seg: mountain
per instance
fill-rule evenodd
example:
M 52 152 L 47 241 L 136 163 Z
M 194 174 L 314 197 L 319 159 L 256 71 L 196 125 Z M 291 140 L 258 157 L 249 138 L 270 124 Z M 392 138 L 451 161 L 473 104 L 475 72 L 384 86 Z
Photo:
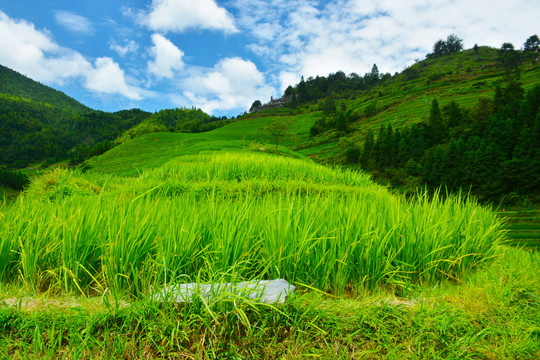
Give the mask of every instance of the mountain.
M 58 108 L 73 112 L 85 112 L 92 110 L 74 99 L 66 95 L 62 92 L 49 87 L 33 80 L 0 64 L 0 94 L 10 95 L 18 98 L 27 99 L 33 102 L 43 103 Z
M 77 164 L 93 156 L 101 154 L 126 140 L 145 133 L 174 131 L 183 132 L 199 132 L 208 131 L 229 123 L 227 117 L 219 118 L 211 116 L 198 109 L 166 109 L 153 114 L 136 109 L 120 111 L 113 113 L 92 110 L 61 92 L 39 83 L 4 66 L 0 66 L 0 164 L 16 168 L 24 167 L 30 164 L 48 164 L 69 159 L 72 164 Z
M 146 119 L 150 113 L 135 109 L 110 113 L 92 110 L 61 92 L 39 83 L 4 66 L 0 66 L 0 165 L 16 168 L 21 168 L 30 165 L 48 164 L 69 159 L 74 163 L 82 161 L 90 156 L 101 153 L 111 148 L 111 142 L 123 132 Z

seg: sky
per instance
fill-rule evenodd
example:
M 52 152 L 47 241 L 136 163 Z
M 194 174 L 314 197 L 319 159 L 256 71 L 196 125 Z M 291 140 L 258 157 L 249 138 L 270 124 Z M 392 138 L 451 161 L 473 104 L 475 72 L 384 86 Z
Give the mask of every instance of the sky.
M 377 1 L 357 0 L 219 0 L 100 0 L 84 1 L 62 0 L 0 0 L 0 63 L 31 78 L 61 91 L 94 109 L 110 111 L 138 108 L 153 112 L 167 108 L 196 107 L 216 116 L 233 116 L 243 113 L 256 99 L 266 103 L 272 97 L 280 97 L 287 86 L 297 84 L 301 77 L 323 76 L 340 71 L 365 75 L 376 63 L 381 73 L 398 73 L 431 52 L 435 42 L 453 33 L 462 38 L 465 48 L 486 45 L 499 48 L 506 41 L 520 49 L 529 36 L 539 33 L 540 0 L 381 0 Z

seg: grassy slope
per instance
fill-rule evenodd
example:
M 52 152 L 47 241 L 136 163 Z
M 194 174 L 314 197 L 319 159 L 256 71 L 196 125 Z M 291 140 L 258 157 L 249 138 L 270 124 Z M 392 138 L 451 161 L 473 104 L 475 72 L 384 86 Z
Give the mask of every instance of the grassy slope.
M 368 118 L 363 118 L 351 126 L 356 130 L 350 137 L 356 141 L 361 142 L 366 131 L 370 128 L 376 130 L 383 125 L 391 124 L 397 128 L 421 121 L 425 121 L 429 116 L 430 102 L 434 97 L 438 98 L 441 107 L 453 100 L 458 102 L 460 106 L 471 107 L 475 105 L 479 97 L 492 97 L 496 84 L 502 82 L 502 69 L 498 64 L 496 49 L 481 47 L 479 53 L 469 50 L 447 57 L 426 59 L 412 66 L 419 74 L 416 79 L 409 80 L 404 73 L 398 74 L 384 84 L 369 91 L 352 93 L 344 97 L 335 97 L 338 108 L 343 105 L 359 114 L 363 114 L 366 107 L 375 102 L 378 110 L 377 114 Z M 287 115 L 288 111 L 268 111 L 269 114 L 278 113 L 282 115 L 267 115 L 263 112 L 246 115 L 239 121 L 210 132 L 199 134 L 148 134 L 125 144 L 100 157 L 87 162 L 95 170 L 135 176 L 142 169 L 156 167 L 175 156 L 190 153 L 195 153 L 202 150 L 241 149 L 248 147 L 252 143 L 272 148 L 273 139 L 261 134 L 261 128 L 275 116 L 293 117 L 294 121 L 294 136 L 285 139 L 281 144 L 290 148 L 303 156 L 309 157 L 325 163 L 338 163 L 340 154 L 338 147 L 340 140 L 331 132 L 313 139 L 309 139 L 309 129 L 317 119 L 323 116 L 318 104 L 308 104 L 301 109 L 299 115 Z M 521 80 L 526 90 L 540 83 L 540 64 L 533 65 L 529 62 L 522 65 Z
M 385 217 L 399 221 L 408 211 L 389 216 L 389 204 L 397 200 L 362 176 L 347 177 L 342 172 L 322 167 L 309 161 L 286 159 L 265 154 L 233 153 L 222 152 L 178 157 L 136 178 L 110 176 L 94 173 L 83 176 L 59 170 L 35 182 L 27 199 L 21 198 L 20 207 L 28 212 L 13 213 L 9 208 L 0 209 L 8 234 L 18 228 L 24 238 L 28 228 L 41 231 L 48 236 L 37 236 L 36 281 L 42 286 L 52 286 L 48 293 L 32 294 L 30 282 L 23 285 L 23 276 L 31 267 L 30 247 L 12 252 L 26 255 L 21 260 L 20 283 L 0 284 L 0 358 L 186 358 L 307 358 L 348 359 L 381 358 L 446 359 L 450 358 L 531 359 L 540 356 L 539 327 L 540 315 L 539 254 L 508 248 L 493 262 L 460 276 L 458 280 L 401 286 L 399 277 L 392 279 L 393 286 L 380 286 L 359 292 L 354 296 L 331 296 L 300 285 L 297 293 L 284 305 L 272 306 L 262 305 L 237 297 L 223 297 L 215 301 L 196 301 L 192 304 L 155 304 L 145 296 L 137 300 L 122 297 L 106 283 L 104 274 L 94 275 L 100 283 L 91 285 L 101 296 L 86 298 L 73 295 L 80 291 L 58 293 L 58 289 L 71 281 L 75 268 L 54 265 L 54 261 L 65 260 L 71 244 L 84 248 L 84 244 L 70 240 L 86 236 L 92 248 L 94 241 L 108 236 L 113 240 L 94 249 L 118 249 L 127 259 L 125 264 L 141 277 L 158 273 L 151 268 L 164 263 L 157 258 L 140 264 L 128 254 L 129 249 L 142 249 L 142 262 L 155 250 L 139 242 L 147 233 L 152 241 L 160 241 L 172 235 L 189 236 L 192 226 L 200 226 L 206 219 L 196 219 L 196 212 L 212 210 L 215 224 L 200 233 L 219 233 L 233 240 L 254 238 L 255 218 L 276 206 L 266 206 L 255 212 L 245 213 L 249 207 L 230 208 L 231 202 L 219 203 L 212 209 L 205 200 L 191 197 L 180 203 L 155 185 L 165 182 L 173 189 L 174 180 L 195 191 L 212 180 L 211 188 L 245 186 L 246 191 L 255 179 L 277 185 L 281 179 L 285 186 L 277 191 L 281 195 L 295 183 L 328 187 L 326 196 L 348 185 L 347 192 L 378 192 L 387 200 L 380 204 L 372 199 L 362 202 L 364 211 L 358 213 L 357 223 L 367 222 L 371 233 L 378 233 L 372 226 Z M 205 269 L 197 275 L 204 279 L 228 276 L 213 272 L 217 265 L 212 250 L 204 254 L 204 248 L 186 257 Z M 447 238 L 435 225 L 438 209 L 425 203 L 427 219 L 417 218 L 417 242 L 426 232 L 433 232 L 434 239 Z M 481 222 L 468 217 L 459 220 L 460 205 L 445 209 L 448 220 L 456 220 L 448 235 L 457 234 L 459 225 L 469 229 Z M 324 200 L 307 219 L 321 218 L 343 220 L 338 214 L 339 208 Z M 318 254 L 314 247 L 333 237 L 333 228 L 330 233 L 310 240 L 311 254 Z M 318 272 L 334 251 L 328 253 L 322 262 L 312 262 L 307 274 Z M 302 266 L 300 259 L 290 262 L 289 270 L 280 273 L 284 277 Z M 242 215 L 239 222 L 224 223 L 232 214 Z M 239 262 L 239 268 L 251 263 L 261 252 L 255 251 L 255 258 Z M 189 249 L 165 252 L 185 257 Z M 385 225 L 395 236 L 404 230 Z M 174 240 L 169 246 L 183 246 L 185 242 Z M 140 231 L 142 222 L 149 224 L 148 231 Z M 122 207 L 122 198 L 127 195 L 128 208 Z M 68 226 L 77 219 L 82 220 L 78 226 Z M 108 270 L 123 266 L 121 257 L 120 261 Z M 179 205 L 164 211 L 167 203 Z M 286 221 L 294 221 L 295 210 Z M 54 238 L 70 241 L 54 243 Z M 350 245 L 351 249 L 367 239 Z M 86 273 L 79 268 L 81 280 Z
M 264 135 L 261 130 L 269 121 L 271 117 L 260 117 L 242 120 L 209 132 L 193 134 L 187 133 L 155 133 L 142 135 L 126 142 L 106 153 L 98 157 L 93 158 L 86 162 L 86 166 L 90 167 L 92 171 L 134 176 L 146 169 L 157 167 L 177 156 L 191 154 L 196 154 L 202 151 L 247 150 L 257 150 L 263 148 L 267 151 L 273 151 L 272 139 Z M 285 138 L 281 145 L 291 146 L 299 139 L 303 140 L 307 139 L 309 128 L 313 123 L 311 115 L 301 115 L 295 117 L 293 136 Z M 298 157 L 299 155 L 281 146 L 279 151 L 286 155 Z
M 410 67 L 418 72 L 418 78 L 409 80 L 403 72 L 399 74 L 380 86 L 369 91 L 351 94 L 344 98 L 337 97 L 336 102 L 338 109 L 342 104 L 361 115 L 370 104 L 375 103 L 378 110 L 376 115 L 361 120 L 353 125 L 355 132 L 351 137 L 357 141 L 363 142 L 363 137 L 368 129 L 378 130 L 381 126 L 391 124 L 395 129 L 428 119 L 432 99 L 437 98 L 441 107 L 452 101 L 456 101 L 461 106 L 470 108 L 476 104 L 479 97 L 493 97 L 496 85 L 502 82 L 503 69 L 498 65 L 497 49 L 482 47 L 477 55 L 472 49 L 448 57 L 432 58 L 421 61 Z M 337 151 L 338 139 L 323 135 L 318 139 L 301 145 L 301 153 L 307 156 L 316 158 L 320 161 L 332 163 L 338 161 L 339 152 Z M 521 81 L 526 91 L 540 82 L 540 64 L 527 62 L 521 65 Z M 314 119 L 323 113 L 314 110 L 318 109 L 318 104 L 307 108 Z

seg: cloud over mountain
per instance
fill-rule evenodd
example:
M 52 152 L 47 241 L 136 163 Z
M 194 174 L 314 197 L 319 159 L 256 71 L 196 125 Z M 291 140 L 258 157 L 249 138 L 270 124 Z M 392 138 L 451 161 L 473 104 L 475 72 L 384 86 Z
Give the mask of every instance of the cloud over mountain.
M 169 40 L 160 34 L 153 34 L 152 37 L 153 46 L 150 50 L 152 56 L 154 60 L 148 61 L 148 68 L 149 72 L 159 78 L 165 78 L 172 79 L 175 71 L 183 70 L 184 65 L 182 58 L 185 54 Z

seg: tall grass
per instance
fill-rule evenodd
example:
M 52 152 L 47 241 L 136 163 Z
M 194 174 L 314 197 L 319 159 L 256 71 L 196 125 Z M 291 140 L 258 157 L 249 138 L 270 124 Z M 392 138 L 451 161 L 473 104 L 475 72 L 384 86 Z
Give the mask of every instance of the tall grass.
M 194 279 L 202 273 L 226 272 L 234 268 L 234 275 L 243 278 L 281 278 L 338 293 L 382 286 L 402 287 L 412 283 L 456 279 L 494 255 L 500 234 L 498 230 L 499 223 L 491 213 L 457 197 L 444 200 L 403 202 L 382 191 L 378 193 L 356 194 L 340 198 L 308 197 L 299 195 L 255 197 L 248 195 L 235 199 L 209 196 L 203 201 L 189 197 L 171 198 L 140 198 L 136 201 L 81 197 L 55 202 L 47 201 L 40 211 L 32 201 L 21 201 L 11 206 L 1 208 L 0 251 L 2 278 L 4 282 L 20 282 L 35 290 L 45 289 L 88 292 L 107 289 L 139 295 L 168 282 L 182 281 L 182 275 Z
M 224 273 L 244 279 L 281 277 L 291 281 L 334 293 L 359 292 L 382 286 L 404 288 L 416 283 L 455 280 L 495 255 L 501 234 L 500 222 L 493 213 L 470 200 L 457 195 L 443 200 L 437 196 L 429 200 L 422 196 L 412 200 L 403 200 L 374 184 L 363 174 L 326 168 L 310 162 L 258 154 L 209 154 L 183 157 L 133 179 L 87 175 L 58 170 L 35 180 L 25 194 L 15 204 L 0 204 L 0 279 L 6 283 L 21 283 L 33 290 L 76 291 L 85 294 L 108 289 L 139 296 L 165 284 Z

